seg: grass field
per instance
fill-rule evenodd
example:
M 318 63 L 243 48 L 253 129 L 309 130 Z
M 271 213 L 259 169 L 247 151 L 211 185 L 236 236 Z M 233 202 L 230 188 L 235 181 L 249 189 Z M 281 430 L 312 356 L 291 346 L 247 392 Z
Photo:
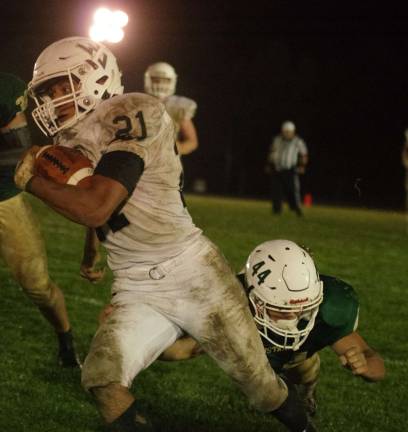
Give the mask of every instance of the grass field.
M 213 241 L 219 245 L 236 270 L 240 269 L 248 253 L 257 244 L 268 239 L 287 238 L 311 247 L 320 273 L 335 275 L 349 282 L 358 292 L 361 304 L 359 333 L 384 357 L 387 370 L 386 380 L 378 384 L 368 384 L 342 369 L 335 355 L 329 350 L 322 351 L 322 370 L 318 393 L 319 408 L 316 423 L 320 431 L 360 431 L 397 432 L 408 431 L 408 417 L 406 409 L 408 390 L 406 377 L 408 346 L 407 332 L 408 242 L 405 215 L 396 213 L 339 208 L 315 207 L 306 210 L 306 217 L 300 220 L 288 212 L 279 218 L 272 216 L 268 202 L 187 196 L 188 206 L 195 221 Z M 1 264 L 0 269 L 0 432 L 88 432 L 101 430 L 101 424 L 90 397 L 80 387 L 80 371 L 61 370 L 56 364 L 56 342 L 53 332 Z M 193 360 L 176 363 L 156 362 L 135 380 L 133 390 L 151 410 L 152 416 L 170 431 L 247 431 L 251 432 L 284 431 L 273 418 L 261 415 L 249 409 L 245 400 L 211 360 L 204 356 Z M 109 300 L 110 275 L 99 285 L 91 285 L 79 278 L 78 272 L 82 249 L 83 229 L 54 214 L 37 201 L 32 200 L 46 240 L 51 277 L 63 288 L 80 355 L 84 357 L 97 325 L 96 317 L 103 304 Z

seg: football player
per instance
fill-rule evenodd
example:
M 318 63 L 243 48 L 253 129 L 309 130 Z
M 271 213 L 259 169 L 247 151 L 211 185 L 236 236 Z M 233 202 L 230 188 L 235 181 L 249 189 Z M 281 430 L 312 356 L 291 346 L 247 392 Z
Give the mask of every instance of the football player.
M 56 331 L 59 344 L 58 362 L 63 366 L 72 367 L 79 366 L 73 343 L 73 338 L 62 291 L 49 277 L 47 267 L 47 260 L 45 248 L 38 226 L 29 204 L 24 195 L 14 184 L 14 169 L 17 162 L 22 153 L 31 146 L 31 140 L 26 118 L 24 112 L 27 106 L 27 88 L 24 82 L 12 74 L 0 73 L 0 255 L 10 269 L 15 278 L 24 291 Z
M 33 111 L 33 117 L 43 132 L 54 137 L 55 144 L 81 150 L 93 164 L 94 170 L 87 187 L 59 184 L 33 174 L 33 165 L 36 149 L 27 152 L 18 165 L 15 175 L 16 184 L 41 199 L 59 213 L 78 223 L 95 229 L 108 253 L 108 263 L 114 275 L 112 290 L 114 309 L 96 332 L 82 370 L 82 385 L 95 396 L 100 414 L 113 431 L 153 430 L 140 413 L 140 409 L 129 389 L 134 378 L 185 332 L 193 336 L 225 372 L 232 377 L 256 408 L 274 415 L 292 431 L 312 430 L 304 410 L 293 389 L 274 373 L 268 362 L 254 322 L 246 304 L 246 298 L 232 270 L 216 246 L 208 240 L 193 222 L 186 208 L 179 185 L 182 172 L 180 158 L 174 144 L 174 125 L 164 106 L 157 98 L 141 93 L 122 94 L 121 74 L 114 56 L 106 47 L 87 38 L 73 37 L 60 40 L 47 47 L 37 59 L 29 89 L 38 106 Z M 238 324 L 241 332 L 235 332 Z
M 372 349 L 357 331 L 359 310 L 359 303 L 354 289 L 344 281 L 328 275 L 318 275 L 312 258 L 307 251 L 290 240 L 272 240 L 260 244 L 251 253 L 242 272 L 238 274 L 238 278 L 249 300 L 252 315 L 260 333 L 269 362 L 275 371 L 285 376 L 287 380 L 298 386 L 309 414 L 314 415 L 316 411 L 316 399 L 315 394 L 320 368 L 319 350 L 329 346 L 336 353 L 342 366 L 350 370 L 353 375 L 361 377 L 365 380 L 373 382 L 383 380 L 385 373 L 384 362 L 379 354 Z M 200 352 L 197 342 L 188 336 L 180 339 L 163 353 L 161 360 L 178 360 L 190 358 Z M 109 306 L 103 313 L 110 314 L 112 306 Z
M 180 96 L 174 94 L 176 89 L 177 75 L 174 69 L 170 64 L 163 62 L 158 62 L 149 66 L 146 71 L 144 77 L 144 88 L 146 93 L 156 97 L 165 105 L 167 111 L 174 122 L 177 136 L 176 142 L 178 151 L 180 155 L 185 155 L 190 153 L 197 149 L 198 145 L 198 141 L 196 129 L 192 120 L 195 114 L 197 107 L 196 102 L 188 98 Z
M 174 122 L 176 137 L 176 144 L 179 155 L 186 155 L 191 153 L 198 148 L 198 141 L 196 129 L 193 120 L 197 107 L 196 102 L 191 99 L 174 94 L 176 89 L 177 75 L 174 69 L 170 64 L 163 62 L 158 62 L 149 66 L 146 71 L 144 77 L 144 86 L 145 92 L 159 99 L 165 106 L 168 113 Z M 92 283 L 99 282 L 105 274 L 103 264 L 101 264 L 99 249 L 99 242 L 93 230 L 89 228 L 86 235 L 84 247 L 83 258 L 80 270 L 80 275 Z M 182 177 L 179 181 L 183 182 Z

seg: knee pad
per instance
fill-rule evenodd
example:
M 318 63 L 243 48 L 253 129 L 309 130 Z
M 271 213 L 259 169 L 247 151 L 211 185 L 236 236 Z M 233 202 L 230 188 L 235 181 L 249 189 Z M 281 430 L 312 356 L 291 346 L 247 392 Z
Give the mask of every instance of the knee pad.
M 54 306 L 56 301 L 56 287 L 54 283 L 50 281 L 48 277 L 44 280 L 34 280 L 28 281 L 29 283 L 23 286 L 24 291 L 30 299 L 37 307 L 44 308 L 49 308 Z

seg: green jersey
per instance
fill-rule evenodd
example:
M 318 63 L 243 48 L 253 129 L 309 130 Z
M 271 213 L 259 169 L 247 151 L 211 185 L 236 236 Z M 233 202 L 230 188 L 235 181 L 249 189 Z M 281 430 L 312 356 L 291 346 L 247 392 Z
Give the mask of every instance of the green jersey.
M 5 127 L 15 116 L 19 112 L 23 112 L 27 107 L 27 86 L 23 81 L 11 74 L 4 73 L 0 73 L 0 128 Z
M 11 198 L 20 192 L 16 187 L 14 183 L 14 167 L 19 158 L 29 144 L 29 133 L 27 127 L 20 127 L 19 129 L 7 130 L 3 130 L 0 134 L 0 200 Z M 16 114 L 25 110 L 27 106 L 27 88 L 25 83 L 21 80 L 13 75 L 4 73 L 0 73 L 0 128 L 6 127 L 16 115 Z
M 262 341 L 264 345 L 267 356 L 273 369 L 278 373 L 285 367 L 299 363 L 310 357 L 315 353 L 327 346 L 330 346 L 337 341 L 353 332 L 357 328 L 358 320 L 359 303 L 355 292 L 353 288 L 345 282 L 334 277 L 322 275 L 320 277 L 323 283 L 323 301 L 319 307 L 319 310 L 315 320 L 315 325 L 305 341 L 297 351 L 289 350 L 285 350 L 274 345 L 262 337 Z M 240 283 L 244 283 L 243 275 L 239 275 Z

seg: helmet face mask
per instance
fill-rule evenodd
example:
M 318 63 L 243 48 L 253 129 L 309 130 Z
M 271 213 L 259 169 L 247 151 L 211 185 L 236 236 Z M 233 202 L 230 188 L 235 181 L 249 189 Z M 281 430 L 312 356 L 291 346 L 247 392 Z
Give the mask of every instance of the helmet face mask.
M 31 94 L 37 105 L 37 108 L 33 110 L 32 116 L 43 133 L 47 135 L 53 135 L 62 129 L 74 125 L 82 116 L 86 114 L 85 110 L 81 110 L 79 100 L 81 93 L 78 87 L 78 84 L 74 84 L 74 75 L 70 75 L 58 77 L 48 81 L 37 89 L 36 94 Z M 68 82 L 70 87 L 70 91 L 62 96 L 52 98 L 48 94 L 48 89 L 55 83 L 61 82 Z M 74 108 L 74 112 L 69 118 L 62 120 L 57 113 L 62 109 L 66 109 L 67 106 Z
M 314 325 L 319 306 L 323 299 L 323 288 L 312 259 L 307 252 L 294 243 L 286 240 L 275 240 L 260 244 L 250 255 L 245 266 L 245 278 L 250 290 L 249 297 L 253 312 L 254 318 L 261 336 L 274 345 L 282 349 L 298 350 L 306 340 Z
M 86 38 L 74 37 L 60 40 L 46 48 L 39 57 L 34 68 L 33 78 L 29 85 L 29 93 L 35 100 L 37 107 L 33 111 L 33 117 L 40 129 L 46 134 L 52 136 L 61 130 L 71 126 L 92 110 L 103 100 L 123 92 L 123 87 L 121 83 L 121 75 L 115 57 L 107 48 Z M 70 83 L 71 91 L 61 97 L 55 98 L 48 97 L 46 90 L 56 81 L 64 79 Z M 71 118 L 58 120 L 58 108 L 72 103 L 76 110 Z
M 174 94 L 176 87 L 177 77 L 176 73 L 174 69 L 170 64 L 163 62 L 159 62 L 153 64 L 148 67 L 145 73 L 144 78 L 144 84 L 145 92 L 162 100 Z

